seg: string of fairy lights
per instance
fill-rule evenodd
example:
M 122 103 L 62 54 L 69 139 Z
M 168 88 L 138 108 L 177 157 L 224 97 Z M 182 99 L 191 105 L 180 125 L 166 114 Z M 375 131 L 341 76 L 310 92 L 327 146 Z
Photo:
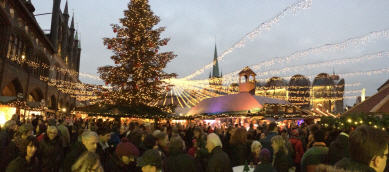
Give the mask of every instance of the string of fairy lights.
M 387 28 L 386 30 L 371 32 L 367 34 L 360 36 L 346 39 L 346 40 L 337 43 L 325 44 L 321 46 L 316 47 L 298 51 L 295 52 L 290 55 L 284 57 L 272 58 L 272 60 L 265 61 L 249 67 L 254 70 L 263 69 L 266 67 L 269 67 L 275 64 L 284 63 L 306 56 L 316 54 L 327 52 L 332 52 L 344 50 L 346 48 L 351 47 L 355 47 L 366 44 L 375 40 L 384 39 L 389 38 L 389 31 Z M 358 57 L 354 57 L 346 59 L 340 59 L 336 61 L 329 61 L 320 63 L 310 64 L 292 67 L 287 67 L 282 69 L 270 71 L 263 71 L 259 73 L 260 76 L 264 75 L 268 73 L 291 73 L 299 67 L 312 68 L 323 67 L 333 65 L 345 65 L 351 63 L 356 63 L 360 62 L 364 60 L 374 60 L 372 59 L 387 57 L 389 53 L 386 51 L 383 51 L 372 54 L 370 54 Z M 237 82 L 237 74 L 241 71 L 239 70 L 234 72 L 223 75 L 223 80 L 227 85 L 232 83 Z M 190 77 L 186 77 L 182 78 L 183 82 L 188 82 L 198 84 L 202 83 L 207 84 L 209 79 L 192 81 L 186 78 L 193 78 L 191 74 Z M 203 69 L 195 71 L 196 75 L 200 74 Z M 266 79 L 262 79 L 262 81 L 266 81 Z M 382 71 L 385 72 L 385 70 Z
M 248 33 L 230 48 L 223 52 L 217 59 L 220 61 L 227 55 L 231 53 L 236 49 L 239 48 L 243 48 L 249 40 L 252 40 L 256 38 L 262 33 L 269 30 L 275 25 L 279 23 L 281 19 L 288 15 L 295 15 L 299 10 L 303 10 L 308 9 L 310 8 L 312 4 L 312 0 L 301 0 L 289 6 L 283 10 L 275 16 L 269 20 L 265 22 L 262 23 L 252 31 Z M 212 62 L 191 74 L 183 78 L 187 80 L 191 79 L 197 76 L 209 69 L 213 66 L 213 62 Z
M 337 43 L 325 44 L 320 46 L 297 51 L 289 55 L 282 57 L 275 57 L 257 64 L 249 67 L 254 71 L 258 71 L 260 69 L 265 69 L 276 64 L 283 64 L 291 61 L 292 60 L 296 60 L 302 57 L 318 54 L 326 52 L 334 52 L 341 51 L 347 48 L 360 46 L 361 45 L 365 45 L 370 42 L 381 39 L 385 39 L 389 38 L 389 29 L 385 29 L 387 30 L 376 31 L 360 36 L 346 39 L 346 40 Z M 227 83 L 232 82 L 236 82 L 236 77 L 240 70 L 230 73 L 224 75 L 223 77 Z
M 282 57 L 270 58 L 273 60 L 267 60 L 251 66 L 250 68 L 258 74 L 256 80 L 260 82 L 266 82 L 270 79 L 266 76 L 274 76 L 284 74 L 297 73 L 298 71 L 336 65 L 347 65 L 355 63 L 359 63 L 368 60 L 375 60 L 388 57 L 389 51 L 383 51 L 356 57 L 352 57 L 294 66 L 290 66 L 279 69 L 268 70 L 268 68 L 280 63 L 286 64 L 292 60 L 297 60 L 302 57 L 328 52 L 334 52 L 341 51 L 347 48 L 364 45 L 374 40 L 389 38 L 389 30 L 383 30 L 369 33 L 361 36 L 350 38 L 340 42 L 323 45 L 303 50 L 297 51 L 287 56 Z M 232 83 L 236 83 L 238 78 L 236 75 L 241 71 L 229 73 L 223 76 L 223 85 L 209 85 L 209 79 L 197 80 L 191 80 L 195 77 L 203 73 L 208 69 L 212 67 L 214 63 L 211 63 L 183 78 L 179 79 L 172 78 L 167 80 L 161 79 L 161 81 L 174 86 L 164 95 L 164 99 L 160 102 L 164 105 L 169 103 L 174 104 L 175 99 L 180 107 L 193 107 L 202 100 L 227 94 L 233 94 L 238 92 L 235 86 L 231 86 Z M 96 103 L 113 89 L 108 83 L 104 86 L 70 81 L 58 80 L 48 77 L 40 76 L 40 79 L 48 83 L 49 86 L 57 87 L 59 91 L 70 95 L 80 101 L 88 101 L 92 103 Z M 279 23 L 281 19 L 288 15 L 294 15 L 301 10 L 309 9 L 312 4 L 312 0 L 301 0 L 289 6 L 268 21 L 264 22 L 243 37 L 230 48 L 224 51 L 217 59 L 222 60 L 236 49 L 245 47 L 248 42 L 256 38 L 266 31 L 270 30 L 273 26 Z M 15 59 L 16 63 L 24 63 L 34 69 L 40 68 L 45 70 L 56 71 L 75 77 L 77 76 L 102 81 L 99 76 L 83 73 L 79 73 L 73 70 L 45 64 L 39 64 L 33 61 L 26 59 L 21 60 Z M 358 89 L 354 90 L 337 90 L 337 88 L 352 87 L 358 87 L 362 84 L 358 81 L 357 83 L 334 85 L 334 89 L 326 90 L 326 93 L 336 96 L 324 97 L 323 100 L 333 100 L 354 99 L 358 97 L 352 94 L 360 94 L 362 90 Z M 303 89 L 312 89 L 313 86 L 291 86 L 278 87 L 270 86 L 257 86 L 258 92 L 265 95 L 269 92 L 275 92 L 281 90 L 281 95 L 273 94 L 273 97 L 280 98 L 285 98 L 284 92 L 288 92 L 294 94 L 304 94 L 310 92 Z M 389 73 L 389 68 L 383 68 L 367 71 L 361 71 L 338 74 L 342 78 L 348 77 L 378 75 L 378 74 Z M 309 101 L 309 98 L 303 97 L 291 97 L 290 99 L 296 101 Z M 294 76 L 279 76 L 278 80 L 288 80 Z M 112 49 L 120 49 L 124 47 L 116 45 L 107 48 Z M 305 77 L 311 80 L 318 76 L 310 75 Z M 115 95 L 124 99 L 129 98 L 124 95 Z M 150 104 L 157 105 L 159 101 L 148 103 Z M 166 40 L 162 40 L 161 44 L 165 44 Z M 322 101 L 319 97 L 316 101 Z M 159 49 L 155 49 L 156 53 Z

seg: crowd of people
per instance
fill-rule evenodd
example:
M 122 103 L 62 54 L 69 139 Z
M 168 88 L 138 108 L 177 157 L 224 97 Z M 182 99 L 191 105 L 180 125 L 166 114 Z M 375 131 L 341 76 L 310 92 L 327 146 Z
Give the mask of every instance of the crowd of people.
M 86 172 L 90 171 L 103 172 L 139 171 L 146 172 L 232 172 L 234 167 L 242 166 L 244 171 L 254 170 L 256 172 L 311 172 L 315 171 L 324 172 L 334 171 L 343 172 L 353 171 L 368 172 L 388 172 L 388 148 L 389 138 L 387 132 L 364 125 L 358 127 L 341 130 L 326 128 L 316 124 L 309 125 L 305 124 L 280 127 L 275 123 L 250 124 L 249 129 L 237 124 L 227 124 L 222 127 L 213 127 L 205 123 L 199 123 L 193 122 L 186 125 L 175 124 L 123 123 L 118 120 L 110 121 L 104 121 L 100 119 L 87 119 L 75 118 L 70 120 L 62 118 L 48 118 L 44 120 L 41 116 L 34 116 L 29 120 L 21 123 L 16 114 L 15 117 L 5 123 L 0 132 L 0 171 L 13 172 L 33 172 L 37 171 L 48 172 Z

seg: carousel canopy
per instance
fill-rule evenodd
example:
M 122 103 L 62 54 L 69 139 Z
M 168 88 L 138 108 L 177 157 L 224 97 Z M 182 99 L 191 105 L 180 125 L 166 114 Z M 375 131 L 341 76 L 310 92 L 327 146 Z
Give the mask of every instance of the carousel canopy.
M 263 108 L 265 104 L 290 104 L 288 101 L 276 99 L 260 96 L 256 96 L 249 94 L 251 93 L 243 92 L 242 93 L 223 96 L 205 99 L 195 106 L 188 111 L 187 115 L 189 116 L 203 114 L 210 114 L 233 113 L 239 113 L 251 111 L 251 112 L 259 110 Z

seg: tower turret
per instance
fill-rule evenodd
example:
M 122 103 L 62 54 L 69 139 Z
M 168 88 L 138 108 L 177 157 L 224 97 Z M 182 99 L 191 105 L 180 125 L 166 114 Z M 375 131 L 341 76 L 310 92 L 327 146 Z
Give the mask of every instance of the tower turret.
M 59 25 L 60 15 L 60 8 L 61 0 L 53 0 L 52 18 L 51 25 L 50 39 L 56 50 L 58 49 L 58 35 L 60 24 Z
M 69 18 L 68 7 L 68 1 L 66 1 L 66 2 L 63 15 L 64 16 L 65 24 L 68 25 Z

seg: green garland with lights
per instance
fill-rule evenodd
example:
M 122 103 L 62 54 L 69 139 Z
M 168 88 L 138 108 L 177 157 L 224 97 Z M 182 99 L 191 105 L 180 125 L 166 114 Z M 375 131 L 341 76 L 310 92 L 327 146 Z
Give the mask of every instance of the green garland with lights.
M 320 122 L 318 123 L 320 124 L 326 128 L 335 128 L 341 130 L 345 130 L 354 129 L 359 126 L 362 125 L 368 125 L 378 129 L 383 129 L 381 130 L 389 131 L 389 114 L 382 113 L 376 114 L 378 113 L 357 113 L 355 114 L 351 114 L 342 116 L 338 118 L 328 117 L 322 117 Z

